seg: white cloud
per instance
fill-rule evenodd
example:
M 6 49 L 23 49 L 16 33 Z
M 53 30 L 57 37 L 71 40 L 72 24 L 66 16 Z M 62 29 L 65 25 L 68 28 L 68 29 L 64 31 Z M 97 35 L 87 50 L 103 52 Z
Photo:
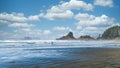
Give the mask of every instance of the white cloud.
M 63 19 L 63 20 L 72 18 L 74 14 L 73 13 L 72 11 L 68 10 L 60 12 L 59 11 L 57 12 L 49 12 L 45 15 L 45 19 L 46 18 L 50 20 Z
M 31 20 L 39 20 L 39 16 L 35 15 L 33 16 L 29 16 L 28 19 Z
M 88 11 L 94 10 L 93 9 L 93 5 L 89 3 L 88 4 L 83 1 L 77 0 L 71 0 L 68 2 L 63 2 L 58 5 L 54 6 L 52 6 L 49 10 L 48 8 L 47 12 L 44 17 L 50 20 L 61 19 L 68 19 L 72 18 L 74 14 L 71 10 L 75 9 L 79 10 L 82 9 Z
M 0 24 L 8 24 L 8 21 L 0 19 Z
M 75 9 L 79 10 L 82 9 L 88 11 L 94 10 L 92 9 L 94 8 L 92 4 L 84 2 L 85 1 L 77 0 L 71 0 L 68 2 L 64 2 L 60 5 L 58 5 L 58 7 L 64 10 L 70 10 Z
M 95 0 L 94 3 L 96 5 L 102 6 L 106 6 L 113 7 L 113 0 Z
M 78 32 L 82 34 L 80 35 L 86 35 L 84 34 L 95 36 L 101 34 L 104 30 L 110 26 L 117 24 L 115 20 L 116 19 L 111 18 L 104 14 L 103 14 L 100 16 L 88 15 L 90 14 L 84 13 L 78 13 L 75 17 L 76 21 L 77 19 L 78 21 L 76 24 L 76 29 L 77 29 L 80 31 Z
M 47 35 L 51 34 L 51 31 L 49 30 L 44 30 L 43 33 L 43 35 Z
M 0 32 L 1 33 L 0 37 L 3 38 L 8 39 L 12 38 L 10 39 L 18 39 L 16 38 L 23 39 L 25 37 L 39 38 L 40 40 L 40 38 L 45 36 L 45 38 L 51 34 L 51 31 L 49 30 L 44 30 L 36 29 L 32 28 L 36 25 L 32 24 L 26 22 L 34 21 L 32 20 L 36 21 L 40 19 L 41 16 L 42 18 L 43 14 L 42 13 L 37 15 L 33 15 L 26 17 L 25 18 L 24 14 L 20 13 L 10 13 L 12 14 L 4 13 L 0 13 L 0 25 L 2 23 L 3 24 L 4 23 L 6 27 L 7 25 L 7 29 L 16 28 L 14 29 L 10 32 L 6 32 L 2 31 L 2 33 Z M 11 37 L 8 37 L 9 36 Z
M 49 9 L 48 9 L 46 13 L 43 14 L 41 11 L 41 13 L 37 15 L 33 15 L 26 17 L 25 17 L 23 13 L 10 13 L 12 14 L 5 13 L 1 13 L 0 16 L 0 22 L 3 23 L 18 22 L 35 21 L 41 20 L 39 19 L 42 18 L 42 17 L 50 20 L 63 19 L 61 20 L 71 19 L 74 15 L 75 14 L 71 11 L 74 9 L 79 10 L 83 9 L 81 10 L 90 11 L 94 9 L 92 8 L 94 8 L 92 4 L 84 2 L 85 1 L 77 0 L 71 0 L 68 2 L 62 2 L 57 5 L 53 6 Z
M 36 29 L 26 28 L 22 28 L 20 29 L 16 29 L 14 32 L 14 34 L 10 36 L 13 37 L 13 35 L 18 34 L 16 36 L 17 39 L 19 37 L 23 39 L 25 37 L 31 37 L 33 39 L 50 39 L 52 37 L 50 36 L 52 32 L 50 31 L 52 30 L 46 30 Z
M 29 20 L 37 21 L 40 20 L 40 17 L 43 17 L 43 13 L 41 13 L 37 15 L 32 15 L 28 17 L 28 21 Z
M 7 24 L 19 22 L 24 23 L 28 21 L 32 21 L 33 19 L 33 21 L 37 21 L 41 18 L 39 17 L 43 17 L 43 13 L 41 13 L 37 15 L 33 15 L 26 17 L 25 17 L 23 13 L 13 13 L 15 12 L 8 14 L 10 13 L 0 13 L 0 23 L 3 24 Z
M 90 14 L 84 13 L 80 13 L 76 15 L 75 18 L 75 19 L 79 21 L 76 25 L 77 25 L 78 29 L 80 26 L 80 28 L 88 26 L 92 26 L 103 27 L 109 26 L 115 23 L 115 20 L 112 18 L 110 18 L 104 14 L 100 16 L 88 15 Z
M 108 27 L 94 27 L 88 26 L 90 27 L 86 27 L 82 30 L 79 32 L 82 33 L 84 35 L 90 35 L 94 37 L 98 37 L 98 35 L 103 33 L 103 31 Z
M 26 17 L 25 17 L 23 13 L 10 13 L 12 14 L 6 13 L 0 13 L 0 24 L 5 24 L 5 25 L 7 29 L 16 28 L 14 29 L 9 32 L 7 31 L 8 32 L 3 32 L 0 36 L 3 36 L 5 38 L 21 38 L 22 36 L 22 38 L 28 33 L 25 33 L 31 31 L 32 33 L 31 28 L 35 26 L 35 25 L 28 23 L 26 23 L 30 20 Z M 2 35 L 3 34 L 5 35 Z M 9 36 L 11 37 L 8 37 Z
M 6 22 L 4 23 L 9 22 L 7 23 L 14 22 L 24 22 L 28 19 L 26 17 L 25 18 L 23 13 L 10 13 L 12 14 L 4 13 L 0 13 L 0 22 L 2 23 Z
M 42 17 L 47 19 L 50 20 L 61 20 L 61 19 L 63 20 L 70 19 L 74 17 L 74 13 L 73 10 L 79 10 L 88 11 L 92 11 L 94 7 L 92 4 L 84 2 L 85 1 L 79 0 L 71 0 L 68 2 L 62 2 L 57 5 L 53 6 L 44 13 L 41 11 L 41 13 L 36 15 L 31 15 L 27 17 L 25 17 L 23 13 L 10 13 L 12 14 L 6 13 L 0 13 L 0 24 L 2 23 L 3 25 L 3 23 L 7 24 L 7 26 L 14 28 L 16 28 L 13 34 L 13 36 L 12 33 L 5 33 L 5 32 L 2 34 L 0 36 L 4 36 L 5 37 L 7 35 L 15 37 L 17 38 L 19 35 L 19 37 L 23 37 L 28 36 L 38 38 L 38 37 L 41 38 L 45 39 L 46 38 L 51 38 L 52 34 L 55 39 L 57 37 L 59 37 L 65 35 L 70 31 L 72 31 L 76 34 L 75 35 L 81 36 L 79 35 L 87 35 L 85 34 L 89 35 L 89 34 L 94 36 L 95 34 L 95 36 L 103 32 L 103 30 L 104 30 L 108 27 L 114 24 L 116 24 L 114 19 L 104 14 L 103 14 L 100 16 L 96 16 L 85 13 L 79 13 L 76 15 L 75 16 L 75 20 L 79 21 L 76 24 L 76 28 L 78 28 L 73 31 L 70 27 L 60 26 L 59 25 L 55 27 L 54 26 L 52 30 L 47 30 L 49 29 L 44 30 L 33 28 L 32 27 L 36 26 L 34 25 L 26 22 L 35 21 L 39 21 Z M 103 6 L 107 6 L 112 7 L 113 5 L 113 1 L 111 0 L 95 0 L 95 5 Z M 55 33 L 53 34 L 51 33 Z
M 27 28 L 35 26 L 33 24 L 21 23 L 13 23 L 8 25 L 10 27 L 24 28 Z
M 54 27 L 53 29 L 58 31 L 62 31 L 66 30 L 70 31 L 72 30 L 68 27 L 58 26 Z

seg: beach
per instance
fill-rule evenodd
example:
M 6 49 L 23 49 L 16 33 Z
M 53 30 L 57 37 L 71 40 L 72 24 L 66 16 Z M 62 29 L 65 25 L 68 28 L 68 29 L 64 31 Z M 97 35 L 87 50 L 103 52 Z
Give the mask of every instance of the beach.
M 120 68 L 120 48 L 116 47 L 100 47 L 101 46 L 95 47 L 91 47 L 91 45 L 93 45 L 93 44 L 97 46 L 97 43 L 89 43 L 89 45 L 90 47 L 82 47 L 79 44 L 81 43 L 77 43 L 80 47 L 71 47 L 71 45 L 64 45 L 66 46 L 65 48 L 62 44 L 61 48 L 60 45 L 53 45 L 41 46 L 41 44 L 35 47 L 36 46 L 32 46 L 37 44 L 32 44 L 28 43 L 23 45 L 23 42 L 21 47 L 21 45 L 18 47 L 12 44 L 10 46 L 12 47 L 8 47 L 7 44 L 6 45 L 7 47 L 2 47 L 2 45 L 0 45 L 0 68 Z M 113 43 L 108 42 L 106 43 L 105 41 L 104 45 L 109 44 L 109 45 Z M 114 43 L 114 46 L 117 45 L 118 47 L 119 43 Z M 83 46 L 88 45 L 88 44 L 86 44 L 82 42 Z M 17 45 L 22 43 L 15 43 Z M 76 46 L 75 44 L 73 45 L 72 43 L 72 46 Z M 104 46 L 101 44 L 100 44 L 100 45 Z M 51 48 L 48 47 L 52 46 L 51 47 Z M 27 45 L 28 47 L 25 46 Z M 59 46 L 58 48 L 56 47 Z M 68 46 L 70 47 L 67 47 Z M 45 48 L 42 48 L 43 47 Z

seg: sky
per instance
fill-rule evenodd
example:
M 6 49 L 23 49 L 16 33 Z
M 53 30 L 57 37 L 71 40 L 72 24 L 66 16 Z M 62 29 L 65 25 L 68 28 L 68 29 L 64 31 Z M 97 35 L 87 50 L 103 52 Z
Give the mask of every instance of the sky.
M 89 35 L 95 38 L 96 38 L 101 34 L 108 28 L 115 25 L 119 25 L 120 23 L 120 4 L 119 0 L 0 0 L 0 39 L 24 39 L 25 37 L 29 37 L 33 39 L 43 39 L 41 40 L 50 39 L 55 39 L 65 35 L 69 32 L 71 31 L 73 32 L 75 37 L 77 38 L 83 35 Z

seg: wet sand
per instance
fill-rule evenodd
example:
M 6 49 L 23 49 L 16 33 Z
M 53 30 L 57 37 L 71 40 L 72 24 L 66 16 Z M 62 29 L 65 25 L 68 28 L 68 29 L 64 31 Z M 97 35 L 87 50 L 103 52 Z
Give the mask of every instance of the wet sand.
M 120 49 L 118 48 L 72 48 L 70 49 L 53 49 L 45 50 L 43 51 L 48 51 L 48 55 L 49 54 L 51 55 L 47 57 L 35 57 L 29 58 L 29 57 L 19 60 L 17 60 L 6 62 L 0 66 L 4 67 L 2 68 L 120 68 Z M 41 53 L 41 51 L 43 52 L 40 48 L 40 51 L 39 49 L 29 50 L 26 49 L 25 51 L 30 51 L 36 53 Z M 57 55 L 53 53 L 61 54 L 56 56 Z
M 120 68 L 120 49 L 114 49 L 110 48 L 112 49 L 101 48 L 97 48 L 95 49 L 89 49 L 86 51 L 82 53 L 74 53 L 79 56 L 83 56 L 87 58 L 88 59 L 82 60 L 79 59 L 79 60 L 72 61 L 64 62 L 61 66 L 55 67 L 54 66 L 50 68 Z

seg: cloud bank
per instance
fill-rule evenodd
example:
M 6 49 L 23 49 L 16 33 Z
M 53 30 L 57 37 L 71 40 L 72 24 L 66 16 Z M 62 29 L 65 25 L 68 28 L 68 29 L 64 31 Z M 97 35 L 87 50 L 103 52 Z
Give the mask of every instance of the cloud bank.
M 41 12 L 35 15 L 33 15 L 25 16 L 24 13 L 14 13 L 16 12 L 10 13 L 0 13 L 0 25 L 6 25 L 6 27 L 11 29 L 12 27 L 13 31 L 12 32 L 1 30 L 0 31 L 1 34 L 0 37 L 8 37 L 8 35 L 11 39 L 11 37 L 15 38 L 19 38 L 29 36 L 35 38 L 37 38 L 42 39 L 41 37 L 45 37 L 43 39 L 48 39 L 58 37 L 66 34 L 67 32 L 72 31 L 74 32 L 76 36 L 85 35 L 91 35 L 95 37 L 97 37 L 97 35 L 102 33 L 105 29 L 113 25 L 119 24 L 116 21 L 116 19 L 108 16 L 109 15 L 103 14 L 102 14 L 98 16 L 88 13 L 90 12 L 94 12 L 94 8 L 96 8 L 96 6 L 107 7 L 114 7 L 114 5 L 113 0 L 94 0 L 94 3 L 88 3 L 82 0 L 71 0 L 67 2 L 64 2 L 64 1 L 56 5 L 54 5 L 49 8 L 44 11 L 46 12 Z M 37 25 L 33 22 L 38 22 L 43 20 L 54 21 L 59 20 L 57 21 L 65 20 L 67 22 L 72 19 L 75 22 L 71 23 L 73 24 L 73 27 L 69 26 L 69 24 L 64 26 L 58 25 L 56 25 L 50 29 L 46 28 L 47 29 L 36 29 L 35 27 L 39 26 Z M 45 24 L 48 26 L 49 26 L 49 24 Z M 76 11 L 78 12 L 75 12 Z M 56 37 L 53 37 L 54 36 Z

